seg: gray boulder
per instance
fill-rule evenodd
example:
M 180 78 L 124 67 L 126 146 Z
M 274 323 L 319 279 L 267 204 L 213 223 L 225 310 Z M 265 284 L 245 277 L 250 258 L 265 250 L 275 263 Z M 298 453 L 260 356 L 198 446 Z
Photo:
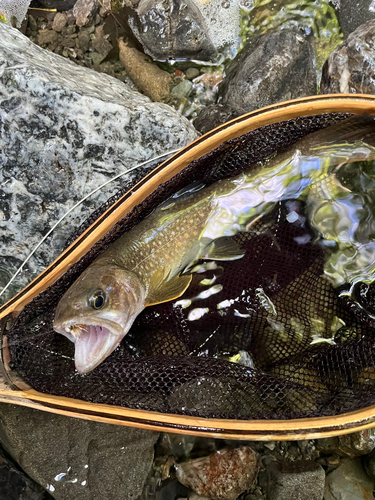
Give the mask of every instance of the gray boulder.
M 346 41 L 342 44 L 332 53 L 324 64 L 320 90 L 322 94 L 337 93 L 360 93 L 375 94 L 375 60 L 373 56 L 375 48 L 375 20 L 371 20 L 362 25 L 349 35 Z
M 0 440 L 6 450 L 19 464 L 27 474 L 46 489 L 52 497 L 58 500 L 132 500 L 137 498 L 142 492 L 147 476 L 151 469 L 154 455 L 154 445 L 160 435 L 154 432 L 120 426 L 105 424 L 52 414 L 29 408 L 7 404 L 0 404 Z
M 300 34 L 292 30 L 281 30 L 277 32 L 270 32 L 247 44 L 243 50 L 230 66 L 225 79 L 219 89 L 218 99 L 220 103 L 242 111 L 247 112 L 272 104 L 290 99 L 316 94 L 316 77 L 314 65 L 314 52 L 309 42 Z
M 287 100 L 310 95 L 315 95 L 317 90 L 316 75 L 314 64 L 314 52 L 309 42 L 298 33 L 292 30 L 283 29 L 277 32 L 270 32 L 249 42 L 231 64 L 223 81 L 219 88 L 217 112 L 213 106 L 202 111 L 194 123 L 198 130 L 205 132 L 220 124 L 220 120 L 234 117 L 268 105 Z
M 56 221 L 82 198 L 110 178 L 146 160 L 165 152 L 183 147 L 198 135 L 192 125 L 172 108 L 162 103 L 153 103 L 146 97 L 128 88 L 124 83 L 111 77 L 76 65 L 35 45 L 15 29 L 0 22 L 0 257 L 0 287 L 4 286 L 17 268 Z M 110 184 L 89 199 L 60 224 L 32 260 L 25 266 L 25 270 L 5 296 L 6 300 L 34 277 L 59 255 L 67 238 L 95 208 L 101 205 L 123 185 L 142 177 L 150 169 L 142 168 Z

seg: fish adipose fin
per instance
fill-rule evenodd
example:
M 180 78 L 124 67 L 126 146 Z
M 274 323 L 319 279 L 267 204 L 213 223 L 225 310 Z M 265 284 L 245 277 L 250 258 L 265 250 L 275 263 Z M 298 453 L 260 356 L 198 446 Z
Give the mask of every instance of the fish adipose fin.
M 227 261 L 231 261 L 239 259 L 243 257 L 245 253 L 234 240 L 230 237 L 222 237 L 212 241 L 204 248 L 203 253 L 199 258 L 202 259 L 218 260 Z
M 165 275 L 164 268 L 155 272 L 150 281 L 150 291 L 147 295 L 146 306 L 149 306 L 173 300 L 181 296 L 186 290 L 190 284 L 192 277 L 191 275 L 182 275 L 184 276 L 177 275 L 170 279 L 166 276 Z

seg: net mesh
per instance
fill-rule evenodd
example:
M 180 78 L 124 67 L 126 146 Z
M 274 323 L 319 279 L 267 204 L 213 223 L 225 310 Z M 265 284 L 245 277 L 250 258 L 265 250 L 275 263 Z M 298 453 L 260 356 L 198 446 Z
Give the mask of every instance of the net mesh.
M 375 288 L 366 285 L 366 293 L 358 292 L 358 302 L 339 295 L 323 277 L 324 255 L 322 249 L 310 241 L 300 245 L 310 228 L 290 224 L 286 217 L 291 210 L 304 214 L 304 203 L 294 200 L 281 203 L 247 233 L 240 233 L 234 238 L 246 251 L 242 259 L 231 262 L 219 262 L 215 270 L 204 264 L 194 275 L 191 285 L 183 297 L 171 302 L 147 308 L 140 314 L 120 346 L 90 374 L 81 376 L 74 369 L 74 345 L 64 337 L 54 332 L 52 326 L 55 307 L 65 291 L 94 258 L 119 236 L 134 226 L 169 196 L 193 181 L 211 183 L 257 166 L 262 160 L 296 142 L 303 136 L 346 118 L 347 114 L 326 114 L 296 119 L 264 127 L 232 140 L 192 163 L 176 176 L 158 188 L 119 223 L 55 284 L 37 297 L 25 308 L 7 335 L 13 368 L 30 385 L 41 392 L 133 408 L 206 417 L 244 419 L 284 419 L 330 415 L 355 410 L 375 403 L 375 321 L 363 311 L 375 309 Z M 71 242 L 132 186 L 128 185 L 87 220 L 72 236 Z M 209 290 L 214 276 L 218 292 L 210 295 L 202 293 Z

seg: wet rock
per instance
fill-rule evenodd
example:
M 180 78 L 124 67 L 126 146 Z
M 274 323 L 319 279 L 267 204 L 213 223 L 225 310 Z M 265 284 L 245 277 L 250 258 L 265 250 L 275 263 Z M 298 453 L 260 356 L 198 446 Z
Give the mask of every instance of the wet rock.
M 372 500 L 373 498 L 374 481 L 368 477 L 362 466 L 360 458 L 355 458 L 344 462 L 336 469 L 327 476 L 324 496 L 324 500 Z
M 214 453 L 208 456 L 195 459 L 175 465 L 178 480 L 199 495 L 215 500 L 234 500 L 241 494 L 250 488 L 256 478 L 258 471 L 258 457 L 257 453 L 247 446 L 241 446 L 235 449 L 225 448 Z
M 19 406 L 0 404 L 0 440 L 6 450 L 35 481 L 47 488 L 52 497 L 58 500 L 133 500 L 140 494 L 153 460 L 154 446 L 159 434 L 154 432 L 88 421 L 57 415 Z
M 52 29 L 57 32 L 61 32 L 64 27 L 66 26 L 67 22 L 67 18 L 65 14 L 58 12 L 53 20 Z
M 32 480 L 6 455 L 2 449 L 0 449 L 0 498 L 3 500 L 47 500 L 51 498 L 44 488 Z
M 77 0 L 73 8 L 73 13 L 76 19 L 77 26 L 81 27 L 87 25 L 92 19 L 98 10 L 100 6 L 99 0 Z
M 357 28 L 361 25 L 367 21 L 375 18 L 375 14 L 374 10 L 368 10 L 373 0 L 340 0 L 340 8 L 338 9 L 340 25 L 345 37 L 345 38 Z
M 56 9 L 59 11 L 66 11 L 70 9 L 74 6 L 77 1 L 78 0 L 39 0 L 39 3 L 45 7 L 51 9 Z
M 316 446 L 318 450 L 327 455 L 335 454 L 342 457 L 352 457 L 370 454 L 375 447 L 375 428 L 374 428 L 336 437 L 320 439 L 316 441 Z
M 267 467 L 267 500 L 284 500 L 288 499 L 301 500 L 323 500 L 325 480 L 325 473 L 323 468 L 318 464 L 312 461 L 297 461 L 291 462 L 286 461 L 282 462 L 272 462 Z
M 375 48 L 375 19 L 362 25 L 349 35 L 346 41 L 341 45 L 332 53 L 324 64 L 320 90 L 323 94 L 336 93 L 360 93 L 375 94 L 375 61 L 373 55 Z
M 195 68 L 191 67 L 193 68 L 188 68 L 186 71 L 186 78 L 190 79 L 188 80 L 192 80 L 195 78 L 199 76 L 200 72 L 198 68 Z
M 170 59 L 185 59 L 208 60 L 215 54 L 216 50 L 207 33 L 207 26 L 201 13 L 193 0 L 141 0 L 137 9 L 128 20 L 133 32 L 143 47 L 146 53 L 156 60 L 164 61 Z
M 168 95 L 172 78 L 168 72 L 162 70 L 150 61 L 148 57 L 143 54 L 136 49 L 128 46 L 123 40 L 119 40 L 120 60 L 124 66 L 127 73 L 139 89 L 153 101 L 156 102 L 162 102 Z
M 254 41 L 247 44 L 243 50 L 230 66 L 225 79 L 219 88 L 218 97 L 218 102 L 231 107 L 243 113 L 282 101 L 316 94 L 316 77 L 314 65 L 314 54 L 310 43 L 298 33 L 291 30 L 284 29 L 278 32 L 265 34 Z
M 210 105 L 202 110 L 198 116 L 193 122 L 196 129 L 201 133 L 205 133 L 215 128 L 224 123 L 241 115 L 241 111 L 235 109 L 230 106 L 226 105 Z
M 116 79 L 76 65 L 35 45 L 16 30 L 0 22 L 0 85 L 2 89 L 0 100 L 0 133 L 2 146 L 0 152 L 0 176 L 3 194 L 0 198 L 8 208 L 8 220 L 1 223 L 0 256 L 0 281 L 3 286 L 17 268 L 53 224 L 80 199 L 105 181 L 135 165 L 164 152 L 181 147 L 195 139 L 198 134 L 188 121 L 167 105 L 154 103 Z M 13 293 L 60 254 L 68 236 L 94 209 L 102 204 L 129 180 L 142 177 L 148 168 L 132 173 L 107 186 L 61 223 L 37 257 L 30 261 L 25 272 L 15 286 Z

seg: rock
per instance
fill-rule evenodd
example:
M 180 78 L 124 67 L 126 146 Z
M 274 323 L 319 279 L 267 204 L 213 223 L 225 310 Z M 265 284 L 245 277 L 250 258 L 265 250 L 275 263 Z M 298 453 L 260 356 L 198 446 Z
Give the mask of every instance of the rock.
M 210 105 L 202 110 L 198 116 L 193 123 L 196 129 L 203 134 L 232 119 L 233 119 L 242 114 L 241 112 L 235 109 L 230 106 L 214 105 Z
M 167 72 L 162 70 L 150 61 L 149 58 L 134 48 L 130 47 L 122 40 L 119 40 L 120 60 L 124 66 L 127 73 L 139 89 L 153 101 L 156 102 L 162 102 L 169 94 L 170 84 L 172 79 L 170 74 Z
M 180 464 L 175 464 L 177 477 L 180 482 L 191 489 L 199 495 L 215 500 L 235 500 L 241 494 L 250 488 L 256 478 L 258 471 L 258 457 L 257 453 L 247 446 L 241 446 L 235 449 L 225 448 L 205 457 L 189 460 Z
M 288 499 L 299 500 L 323 500 L 325 477 L 324 469 L 318 464 L 312 461 L 297 461 L 291 462 L 285 461 L 283 462 L 272 462 L 267 467 L 267 476 L 268 480 L 267 487 L 267 500 L 284 500 Z
M 190 80 L 192 80 L 197 77 L 199 76 L 200 72 L 198 68 L 191 67 L 193 68 L 188 68 L 186 71 L 186 78 Z
M 0 152 L 0 210 L 1 216 L 0 265 L 0 284 L 4 285 L 50 227 L 79 200 L 105 181 L 135 165 L 169 150 L 182 147 L 197 137 L 197 133 L 190 123 L 169 106 L 153 102 L 114 78 L 76 65 L 35 45 L 16 30 L 0 22 L 0 86 L 2 90 L 0 101 L 0 134 L 2 146 Z M 103 188 L 93 199 L 89 199 L 58 226 L 42 250 L 28 263 L 27 268 L 9 293 L 13 293 L 24 285 L 60 254 L 67 238 L 93 210 L 102 204 L 126 182 L 141 178 L 150 168 L 145 167 Z
M 78 34 L 79 45 L 82 51 L 85 52 L 89 50 L 91 41 L 89 31 L 85 29 L 86 30 L 80 30 L 80 32 Z
M 43 487 L 33 481 L 6 455 L 4 451 L 0 447 L 0 498 L 4 500 L 47 500 L 51 498 Z
M 373 480 L 375 480 L 375 450 L 374 449 L 368 456 L 366 456 L 363 462 L 363 465 L 368 476 Z
M 346 41 L 341 45 L 332 53 L 324 64 L 320 89 L 322 94 L 337 93 L 360 93 L 375 94 L 375 60 L 372 55 L 375 49 L 375 19 L 362 25 L 349 35 Z
M 338 9 L 340 25 L 346 39 L 350 35 L 357 28 L 361 25 L 367 21 L 375 18 L 375 13 L 374 9 L 370 10 L 369 8 L 372 3 L 372 0 L 340 0 L 340 8 Z
M 65 14 L 58 12 L 53 20 L 52 29 L 57 32 L 61 32 L 64 27 L 66 26 L 67 22 L 67 18 Z
M 372 500 L 373 498 L 374 480 L 369 478 L 363 469 L 360 458 L 355 458 L 344 462 L 336 469 L 327 476 L 324 496 L 324 500 Z
M 38 45 L 42 46 L 46 45 L 51 44 L 57 41 L 58 37 L 58 35 L 55 31 L 47 29 L 42 29 L 44 30 L 39 30 L 38 35 Z
M 11 0 L 9 1 L 4 1 L 0 2 L 0 12 L 1 16 L 0 22 L 4 21 L 10 25 L 22 29 L 23 22 L 26 17 L 29 6 L 31 0 Z
M 35 481 L 47 488 L 52 497 L 58 500 L 113 500 L 132 500 L 142 493 L 143 486 L 152 464 L 154 453 L 154 445 L 160 434 L 154 432 L 88 421 L 44 412 L 20 406 L 0 404 L 0 440 L 6 450 Z
M 316 79 L 313 50 L 309 42 L 304 39 L 299 33 L 285 29 L 274 33 L 268 33 L 260 37 L 253 42 L 247 44 L 241 53 L 234 59 L 229 68 L 225 79 L 219 88 L 218 97 L 218 102 L 231 107 L 243 113 L 282 101 L 316 94 Z
M 192 89 L 192 83 L 188 80 L 184 80 L 181 82 L 176 86 L 172 88 L 171 93 L 172 96 L 178 98 L 188 97 L 191 93 Z
M 51 9 L 56 9 L 59 11 L 66 11 L 70 9 L 74 6 L 77 1 L 78 0 L 39 0 L 39 3 L 45 7 Z
M 90 55 L 92 62 L 94 66 L 98 65 L 106 58 L 101 54 L 100 54 L 97 52 L 91 52 Z
M 352 457 L 370 454 L 375 447 L 375 428 L 372 428 L 357 432 L 340 436 L 316 440 L 316 448 L 326 455 L 335 454 L 342 457 Z
M 95 33 L 92 44 L 93 48 L 100 54 L 105 58 L 110 52 L 113 48 L 112 44 L 107 39 L 109 35 L 105 35 L 103 31 L 103 25 L 96 27 Z
M 141 0 L 137 9 L 129 18 L 129 23 L 135 36 L 143 46 L 145 52 L 155 60 L 164 61 L 170 59 L 183 59 L 208 60 L 217 52 L 207 33 L 207 26 L 199 9 L 193 0 Z
M 87 25 L 92 19 L 94 17 L 100 6 L 99 0 L 77 0 L 73 8 L 73 13 L 76 19 L 77 26 L 81 27 Z

